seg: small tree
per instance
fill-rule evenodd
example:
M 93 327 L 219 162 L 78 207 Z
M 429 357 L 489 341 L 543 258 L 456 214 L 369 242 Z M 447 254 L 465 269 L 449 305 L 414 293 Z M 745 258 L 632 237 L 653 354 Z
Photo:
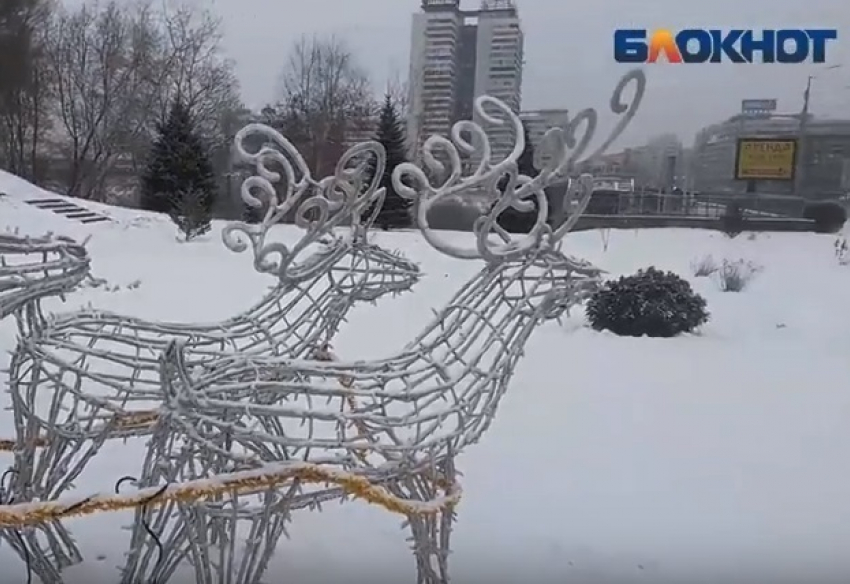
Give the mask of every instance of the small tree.
M 158 126 L 159 135 L 153 145 L 148 165 L 142 177 L 141 203 L 142 209 L 169 214 L 188 239 L 207 231 L 211 220 L 216 191 L 216 181 L 207 149 L 195 130 L 190 110 L 178 99 L 173 105 L 166 121 Z
M 386 197 L 374 223 L 383 229 L 402 228 L 409 227 L 412 223 L 410 212 L 411 202 L 397 193 L 392 182 L 392 173 L 397 166 L 407 161 L 406 154 L 406 138 L 405 131 L 397 112 L 393 96 L 388 93 L 385 97 L 385 101 L 381 110 L 376 138 L 384 147 L 386 152 L 386 166 L 379 186 L 386 188 Z
M 177 226 L 180 232 L 184 234 L 185 240 L 189 241 L 208 232 L 211 227 L 210 215 L 207 208 L 206 195 L 197 191 L 180 192 L 172 198 L 172 207 L 169 213 L 170 218 Z
M 497 221 L 502 228 L 511 233 L 528 233 L 535 224 L 539 210 L 536 198 L 531 198 L 535 210 L 527 212 L 522 212 L 510 207 L 500 214 Z M 535 178 L 539 173 L 534 164 L 534 148 L 531 142 L 530 135 L 527 127 L 523 124 L 524 141 L 525 146 L 517 161 L 519 174 Z M 500 190 L 504 190 L 507 186 L 506 178 L 500 182 Z

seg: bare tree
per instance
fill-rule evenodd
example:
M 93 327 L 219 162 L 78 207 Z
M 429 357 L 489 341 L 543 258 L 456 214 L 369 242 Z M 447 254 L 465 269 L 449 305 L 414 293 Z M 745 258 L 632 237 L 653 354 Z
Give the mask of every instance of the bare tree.
M 187 7 L 155 12 L 148 3 L 126 4 L 113 0 L 102 7 L 95 3 L 86 4 L 75 10 L 58 12 L 50 31 L 49 59 L 58 106 L 58 117 L 63 133 L 69 167 L 65 183 L 69 195 L 102 200 L 106 197 L 106 179 L 122 165 L 129 176 L 136 175 L 146 157 L 158 123 L 164 119 L 164 114 L 178 96 L 190 107 L 205 138 L 214 146 L 223 144 L 222 120 L 228 111 L 239 107 L 238 87 L 231 63 L 220 55 L 220 23 L 207 13 L 198 13 Z
M 44 46 L 48 21 L 52 6 L 48 0 L 5 0 L 0 6 L 0 162 L 10 171 L 30 180 L 37 181 L 39 140 L 44 126 L 47 121 L 47 108 L 49 104 L 49 81 L 44 61 Z
M 143 5 L 123 9 L 113 0 L 100 10 L 97 5 L 85 4 L 75 11 L 62 10 L 58 13 L 50 32 L 49 57 L 58 105 L 58 116 L 67 150 L 68 172 L 66 183 L 68 195 L 105 200 L 105 179 L 119 161 L 126 162 L 128 147 L 146 127 L 156 88 L 163 79 L 163 73 L 156 68 L 152 53 L 155 43 L 155 31 L 149 8 Z
M 304 36 L 294 46 L 282 75 L 282 96 L 277 110 L 282 128 L 300 147 L 314 173 L 323 175 L 331 172 L 345 146 L 347 132 L 374 114 L 375 103 L 368 78 L 345 45 L 336 37 L 322 38 Z
M 406 118 L 409 110 L 410 98 L 410 88 L 408 82 L 396 69 L 387 82 L 386 93 L 390 96 L 398 114 L 402 119 Z
M 228 216 L 232 213 L 229 198 L 232 186 L 229 174 L 231 170 L 231 144 L 236 131 L 234 127 L 243 109 L 233 63 L 224 57 L 221 51 L 221 21 L 206 11 L 199 12 L 186 4 L 171 12 L 163 12 L 162 35 L 162 53 L 168 74 L 159 97 L 159 117 L 161 120 L 177 98 L 191 110 L 195 127 L 210 149 L 210 154 L 219 188 L 228 195 L 217 199 L 216 214 Z
M 238 82 L 235 75 L 233 63 L 221 54 L 221 21 L 206 11 L 199 12 L 186 4 L 171 12 L 165 11 L 162 15 L 162 36 L 161 57 L 166 75 L 166 80 L 158 97 L 158 119 L 163 119 L 176 99 L 180 99 L 192 112 L 199 132 L 213 147 L 218 146 L 227 138 L 222 127 L 222 119 L 241 108 Z
M 396 69 L 387 82 L 386 92 L 390 97 L 399 115 L 400 119 L 405 120 L 405 137 L 408 156 L 413 153 L 413 144 L 414 138 L 411 134 L 408 119 L 411 113 L 410 102 L 410 84 Z

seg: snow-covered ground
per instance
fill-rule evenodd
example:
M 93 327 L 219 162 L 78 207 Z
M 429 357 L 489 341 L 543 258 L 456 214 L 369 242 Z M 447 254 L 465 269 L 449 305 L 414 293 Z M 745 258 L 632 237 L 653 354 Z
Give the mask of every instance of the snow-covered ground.
M 834 237 L 808 234 L 774 234 L 730 240 L 717 233 L 694 230 L 613 231 L 606 252 L 598 231 L 571 235 L 566 244 L 571 254 L 589 259 L 615 276 L 651 265 L 685 274 L 707 299 L 712 318 L 699 334 L 670 340 L 621 338 L 588 330 L 580 311 L 561 324 L 547 324 L 534 333 L 497 419 L 483 441 L 460 458 L 464 493 L 453 538 L 452 573 L 456 584 L 536 581 L 584 584 L 652 583 L 845 582 L 850 578 L 850 316 L 850 269 L 838 265 L 833 254 Z M 251 269 L 251 255 L 226 251 L 216 231 L 196 243 L 180 244 L 169 220 L 135 211 L 97 206 L 115 221 L 84 225 L 25 203 L 25 199 L 51 195 L 0 173 L 0 227 L 36 236 L 51 231 L 89 240 L 94 276 L 107 279 L 114 289 L 86 288 L 49 307 L 60 312 L 87 304 L 136 316 L 183 321 L 220 319 L 250 305 L 271 282 Z M 398 517 L 363 503 L 327 506 L 322 513 L 300 512 L 274 559 L 267 581 L 306 584 L 364 581 L 414 582 L 415 570 Z M 420 261 L 426 276 L 412 293 L 354 309 L 336 341 L 336 352 L 345 359 L 385 356 L 409 339 L 479 266 L 441 256 L 414 233 L 377 233 L 374 241 Z M 128 538 L 129 514 L 112 514 L 67 521 L 88 561 L 67 571 L 68 583 L 115 583 Z M 117 477 L 136 472 L 142 461 L 142 442 L 110 445 L 76 485 L 79 493 L 110 492 Z M 690 262 L 704 254 L 756 262 L 765 268 L 743 294 L 721 293 L 713 280 L 690 278 Z M 23 563 L 6 547 L 0 547 L 0 583 L 26 582 Z M 4 367 L 17 338 L 10 319 L 0 325 L 0 367 Z M 12 437 L 11 412 L 0 412 L 1 438 Z M 279 227 L 281 238 L 298 237 L 291 227 Z M 10 455 L 0 453 L 0 469 L 11 463 Z

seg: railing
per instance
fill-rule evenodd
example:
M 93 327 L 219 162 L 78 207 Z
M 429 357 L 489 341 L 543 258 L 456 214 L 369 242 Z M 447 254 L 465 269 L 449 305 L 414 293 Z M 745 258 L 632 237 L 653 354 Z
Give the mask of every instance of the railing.
M 731 205 L 739 205 L 747 216 L 770 218 L 802 218 L 805 199 L 798 197 L 771 195 L 749 195 L 722 193 L 691 193 L 669 194 L 646 191 L 624 192 L 601 190 L 594 193 L 585 214 L 596 215 L 670 216 L 709 218 L 721 217 Z

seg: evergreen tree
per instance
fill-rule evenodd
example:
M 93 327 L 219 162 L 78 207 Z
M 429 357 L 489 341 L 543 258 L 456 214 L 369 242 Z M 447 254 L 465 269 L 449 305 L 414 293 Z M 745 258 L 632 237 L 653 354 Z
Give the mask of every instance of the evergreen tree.
M 208 152 L 202 140 L 195 130 L 190 109 L 179 99 L 174 103 L 166 120 L 158 126 L 158 136 L 153 145 L 148 165 L 141 179 L 141 207 L 146 210 L 168 213 L 188 239 L 208 230 L 216 194 L 216 180 Z
M 528 233 L 532 228 L 537 220 L 538 206 L 536 198 L 530 198 L 535 207 L 534 211 L 522 212 L 510 207 L 501 213 L 497 219 L 498 224 L 507 231 L 513 233 Z M 519 174 L 535 178 L 539 173 L 534 164 L 534 148 L 531 142 L 530 135 L 527 127 L 523 123 L 523 129 L 525 146 L 517 161 Z M 507 187 L 507 180 L 503 179 L 500 183 L 501 190 Z
M 392 183 L 392 173 L 398 165 L 407 161 L 405 132 L 391 95 L 387 94 L 380 115 L 376 138 L 384 147 L 386 151 L 386 166 L 379 186 L 386 188 L 386 196 L 375 222 L 382 229 L 402 228 L 409 227 L 412 223 L 410 212 L 411 202 L 398 194 Z

